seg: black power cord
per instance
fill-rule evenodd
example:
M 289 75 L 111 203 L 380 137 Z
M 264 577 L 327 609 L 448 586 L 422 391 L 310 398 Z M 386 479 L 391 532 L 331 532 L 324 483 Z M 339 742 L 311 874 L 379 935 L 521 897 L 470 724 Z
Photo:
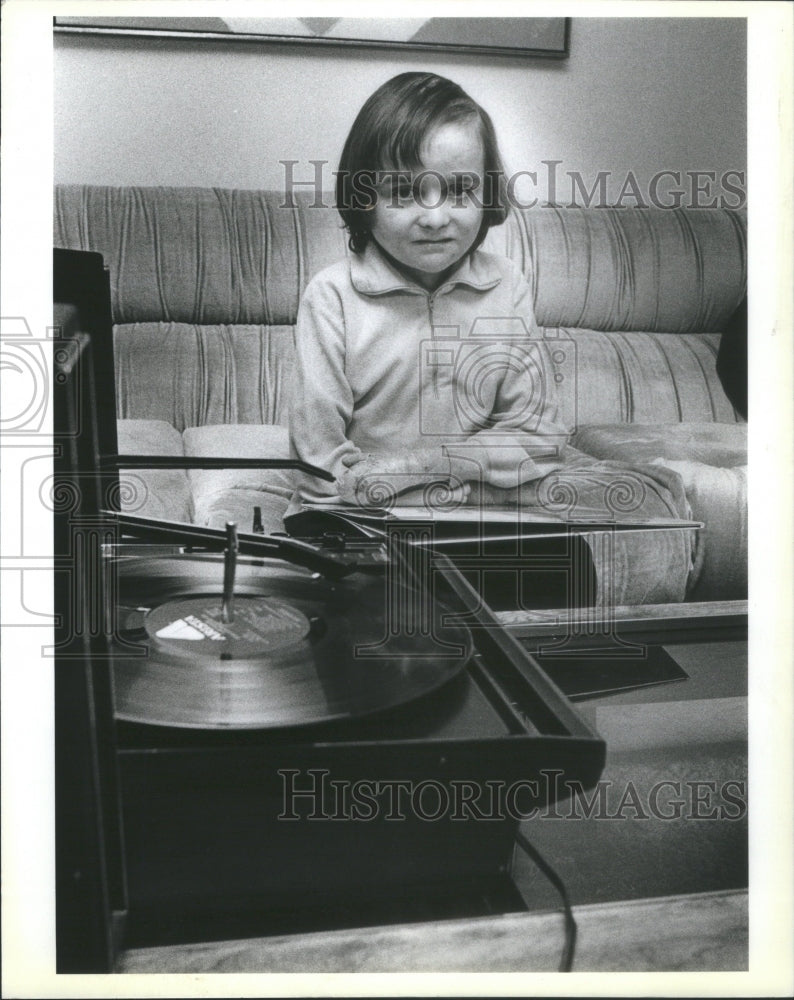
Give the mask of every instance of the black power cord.
M 577 933 L 577 926 L 572 910 L 567 890 L 561 878 L 525 836 L 519 831 L 516 835 L 516 841 L 555 888 L 560 895 L 563 905 L 565 925 L 565 939 L 558 972 L 571 972 L 573 964 Z

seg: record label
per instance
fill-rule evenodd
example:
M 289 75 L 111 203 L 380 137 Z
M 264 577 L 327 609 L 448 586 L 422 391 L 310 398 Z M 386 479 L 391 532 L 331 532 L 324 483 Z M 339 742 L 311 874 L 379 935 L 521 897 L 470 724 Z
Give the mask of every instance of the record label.
M 207 595 L 203 597 L 168 601 L 145 614 L 143 625 L 151 641 L 172 653 L 194 655 L 200 642 L 202 654 L 235 658 L 269 654 L 286 645 L 304 640 L 311 628 L 310 621 L 300 610 L 284 601 L 265 596 L 237 597 L 234 604 L 233 620 L 227 623 L 222 620 L 222 595 Z

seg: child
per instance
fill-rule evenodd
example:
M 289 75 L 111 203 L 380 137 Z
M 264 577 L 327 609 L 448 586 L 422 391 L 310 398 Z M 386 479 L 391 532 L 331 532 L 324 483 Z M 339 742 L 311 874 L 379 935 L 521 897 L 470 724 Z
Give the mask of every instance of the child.
M 557 421 L 556 404 L 544 373 L 533 312 L 530 287 L 514 263 L 478 249 L 491 226 L 504 222 L 504 174 L 493 126 L 488 115 L 453 82 L 429 73 L 405 73 L 387 82 L 364 103 L 345 145 L 338 174 L 337 205 L 350 235 L 351 258 L 321 272 L 307 287 L 298 318 L 296 376 L 291 405 L 291 433 L 294 455 L 336 474 L 335 486 L 303 476 L 299 485 L 302 498 L 316 502 L 370 501 L 374 488 L 390 487 L 398 502 L 413 502 L 417 488 L 440 481 L 452 489 L 447 502 L 470 494 L 472 482 L 508 490 L 554 469 L 567 432 Z
M 570 448 L 545 369 L 544 345 L 534 317 L 531 290 L 515 263 L 480 249 L 489 228 L 505 220 L 504 173 L 492 122 L 486 112 L 455 83 L 431 73 L 404 73 L 383 84 L 363 105 L 346 140 L 337 177 L 337 206 L 349 234 L 351 257 L 324 270 L 309 283 L 299 310 L 290 418 L 292 455 L 332 472 L 335 484 L 300 475 L 295 502 L 382 504 L 427 502 L 428 487 L 441 486 L 444 503 L 518 502 L 582 515 L 609 514 L 603 499 L 623 473 L 622 508 L 636 517 L 685 517 L 689 514 L 679 477 L 661 468 L 631 471 L 636 504 L 626 503 L 626 469 L 594 461 Z M 635 536 L 619 541 L 615 598 L 622 603 L 683 600 L 692 557 L 691 533 L 676 531 Z

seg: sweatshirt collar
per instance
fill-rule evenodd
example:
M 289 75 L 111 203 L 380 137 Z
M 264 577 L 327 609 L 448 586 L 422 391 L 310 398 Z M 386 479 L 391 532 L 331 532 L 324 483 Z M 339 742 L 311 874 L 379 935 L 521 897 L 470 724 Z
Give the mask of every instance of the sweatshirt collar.
M 395 268 L 384 256 L 374 241 L 370 240 L 362 254 L 353 254 L 350 259 L 351 279 L 353 286 L 357 291 L 370 295 L 377 295 L 400 290 L 423 293 L 427 295 L 433 294 L 412 281 Z M 488 290 L 500 282 L 501 274 L 492 259 L 478 249 L 464 257 L 458 267 L 436 291 L 461 284 L 479 290 Z

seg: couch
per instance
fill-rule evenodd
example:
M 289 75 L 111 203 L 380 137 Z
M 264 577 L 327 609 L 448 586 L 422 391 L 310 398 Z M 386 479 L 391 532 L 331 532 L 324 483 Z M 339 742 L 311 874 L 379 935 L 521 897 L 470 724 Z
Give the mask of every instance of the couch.
M 598 459 L 661 463 L 681 474 L 693 518 L 703 522 L 687 590 L 688 601 L 722 600 L 747 596 L 746 423 L 726 397 L 715 369 L 720 335 L 746 294 L 746 218 L 742 212 L 720 209 L 538 207 L 512 212 L 505 225 L 491 230 L 485 246 L 517 260 L 534 287 L 536 317 L 550 339 L 562 408 L 574 432 L 571 444 Z M 287 457 L 287 383 L 293 361 L 295 320 L 302 290 L 316 272 L 349 252 L 336 211 L 315 205 L 312 192 L 297 193 L 290 208 L 278 192 L 202 188 L 58 186 L 55 195 L 55 246 L 101 252 L 110 271 L 114 327 L 119 453 Z M 254 507 L 260 506 L 265 530 L 279 530 L 290 493 L 289 474 L 257 471 L 158 471 L 128 473 L 123 494 L 128 509 L 145 515 L 217 526 L 232 518 L 249 531 Z

